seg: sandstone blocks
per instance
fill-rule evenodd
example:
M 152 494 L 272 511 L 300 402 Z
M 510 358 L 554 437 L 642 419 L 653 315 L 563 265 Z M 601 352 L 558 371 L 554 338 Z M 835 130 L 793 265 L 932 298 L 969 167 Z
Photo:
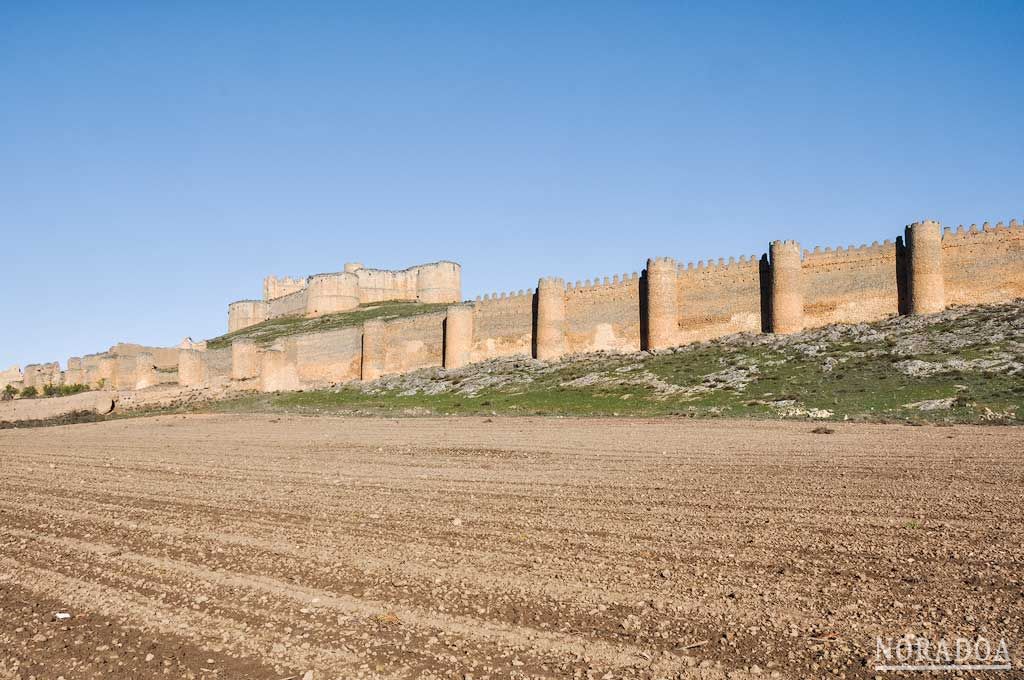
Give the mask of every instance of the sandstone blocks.
M 565 332 L 566 314 L 565 283 L 563 279 L 554 277 L 539 279 L 537 291 L 536 354 L 536 358 L 547 361 L 556 360 L 565 354 Z
M 652 349 L 661 349 L 674 346 L 679 333 L 678 270 L 676 261 L 671 258 L 654 258 L 647 261 L 647 303 L 648 331 L 647 348 Z
M 470 305 L 448 306 L 444 329 L 444 367 L 449 368 L 460 368 L 470 363 L 473 344 L 474 316 L 474 308 Z
M 804 288 L 800 247 L 798 242 L 791 241 L 775 241 L 770 244 L 771 278 L 770 292 L 771 328 L 775 334 L 789 334 L 801 331 L 804 327 Z
M 909 295 L 907 309 L 910 314 L 927 314 L 942 311 L 945 307 L 945 291 L 942 261 L 942 238 L 939 224 L 930 220 L 910 225 L 905 229 L 906 241 L 910 264 L 907 268 L 907 284 Z

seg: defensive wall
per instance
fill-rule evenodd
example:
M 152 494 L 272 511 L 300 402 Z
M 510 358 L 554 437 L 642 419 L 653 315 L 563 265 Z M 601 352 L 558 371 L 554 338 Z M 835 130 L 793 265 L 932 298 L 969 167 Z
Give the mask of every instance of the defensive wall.
M 414 301 L 426 303 L 458 302 L 461 298 L 461 267 L 458 263 L 442 261 L 395 271 L 364 268 L 360 263 L 346 263 L 342 272 L 318 274 L 304 278 L 278 277 L 270 276 L 263 280 L 263 300 L 244 300 L 231 303 L 228 309 L 228 333 L 271 319 L 286 317 L 314 317 L 353 310 L 363 304 L 387 301 Z
M 23 369 L 13 367 L 0 373 L 0 390 L 8 384 L 17 389 L 34 387 L 41 394 L 46 386 L 85 385 L 94 390 L 135 390 L 161 384 L 175 384 L 179 383 L 177 374 L 180 348 L 176 347 L 152 347 L 129 343 L 118 343 L 105 352 L 66 359 L 66 368 L 62 371 L 58 362 L 26 365 Z
M 445 311 L 398 318 L 368 320 L 361 326 L 285 337 L 265 348 L 246 338 L 236 339 L 230 348 L 213 350 L 187 340 L 177 348 L 153 348 L 121 344 L 102 354 L 70 359 L 62 375 L 57 364 L 41 364 L 0 372 L 0 379 L 40 386 L 48 381 L 81 382 L 123 389 L 140 389 L 160 381 L 203 388 L 231 380 L 264 391 L 307 389 L 433 367 L 455 368 L 497 357 L 530 356 L 547 361 L 582 352 L 656 350 L 741 332 L 791 333 L 835 323 L 867 322 L 901 314 L 932 314 L 952 305 L 1000 302 L 1024 297 L 1024 227 L 1016 223 L 942 229 L 937 222 L 927 221 L 909 225 L 898 238 L 868 245 L 803 249 L 796 241 L 772 241 L 766 253 L 685 264 L 666 257 L 649 259 L 642 271 L 567 283 L 558 277 L 542 277 L 532 289 L 482 296 L 471 302 L 456 302 L 451 285 L 459 278 L 458 264 L 438 263 L 435 277 L 405 274 L 355 268 L 343 274 L 366 278 L 356 300 L 411 299 L 454 302 Z M 265 290 L 283 300 L 311 292 L 312 276 L 300 290 L 287 290 L 296 280 L 265 281 Z
M 949 305 L 1008 300 L 1024 296 L 1024 228 L 1015 223 L 943 230 L 931 221 L 912 224 L 896 239 L 856 246 L 804 249 L 796 241 L 773 241 L 765 254 L 680 264 L 674 258 L 651 258 L 643 271 L 568 283 L 557 277 L 541 278 L 533 289 L 481 296 L 474 301 L 452 305 L 444 312 L 368 321 L 361 327 L 289 337 L 264 350 L 247 340 L 237 340 L 233 352 L 243 369 L 233 371 L 236 379 L 251 380 L 254 388 L 266 391 L 317 388 L 352 380 L 368 380 L 427 367 L 455 368 L 496 357 L 531 356 L 547 361 L 582 352 L 655 350 L 740 332 L 791 333 L 835 323 L 866 322 L 900 314 L 922 314 L 940 311 Z

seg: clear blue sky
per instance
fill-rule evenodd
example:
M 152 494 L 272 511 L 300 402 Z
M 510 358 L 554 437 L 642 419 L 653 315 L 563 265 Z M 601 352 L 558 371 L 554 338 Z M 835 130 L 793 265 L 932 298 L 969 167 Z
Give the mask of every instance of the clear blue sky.
M 463 263 L 463 296 L 528 287 L 544 274 L 581 279 L 641 269 L 647 256 L 670 255 L 686 260 L 764 252 L 772 238 L 796 238 L 808 247 L 895 238 L 905 223 L 929 216 L 949 224 L 1024 218 L 1024 2 L 609 3 L 381 2 L 24 2 L 0 1 L 0 231 L 4 284 L 0 304 L 0 368 L 104 350 L 118 340 L 164 345 L 223 333 L 229 301 L 260 296 L 262 276 L 336 271 L 349 259 L 388 269 L 445 258 Z

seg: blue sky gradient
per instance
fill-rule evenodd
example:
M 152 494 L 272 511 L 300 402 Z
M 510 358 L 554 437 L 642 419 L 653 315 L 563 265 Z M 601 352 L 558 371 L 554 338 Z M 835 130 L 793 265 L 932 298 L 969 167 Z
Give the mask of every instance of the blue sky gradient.
M 927 217 L 951 224 L 1024 218 L 1024 3 L 681 3 L 677 2 L 481 3 L 253 2 L 0 3 L 0 238 L 5 285 L 0 300 L 0 368 L 102 351 L 119 340 L 162 345 L 224 333 L 229 301 L 260 296 L 262 276 L 337 271 L 346 260 L 391 269 L 444 258 L 463 263 L 463 296 L 530 287 L 544 274 L 583 279 L 641 269 L 647 256 L 671 255 L 684 261 L 763 253 L 772 238 L 798 238 L 805 246 L 859 243 L 896 237 L 907 222 Z

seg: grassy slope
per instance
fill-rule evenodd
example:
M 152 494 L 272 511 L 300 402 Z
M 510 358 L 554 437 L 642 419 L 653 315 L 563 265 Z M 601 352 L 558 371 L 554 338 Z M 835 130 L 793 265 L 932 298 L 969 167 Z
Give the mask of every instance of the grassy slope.
M 280 338 L 303 333 L 320 332 L 359 325 L 368 320 L 376 318 L 398 318 L 443 310 L 447 308 L 448 304 L 423 304 L 415 302 L 388 302 L 362 305 L 354 311 L 328 315 L 314 318 L 296 317 L 284 317 L 270 320 L 209 340 L 207 345 L 209 349 L 220 349 L 230 347 L 232 341 L 241 338 L 252 338 L 260 345 L 267 346 Z
M 1024 422 L 1024 373 L 1018 372 L 1024 361 L 1024 302 L 1007 305 L 954 310 L 929 318 L 900 318 L 869 325 L 835 326 L 783 338 L 772 336 L 734 336 L 658 354 L 587 355 L 548 365 L 526 359 L 501 361 L 452 372 L 429 370 L 371 385 L 345 385 L 335 390 L 252 396 L 215 405 L 214 409 L 231 411 L 340 412 L 399 414 L 486 414 L 601 415 L 792 418 L 924 422 Z M 481 376 L 501 376 L 503 385 L 478 388 L 466 386 Z M 951 398 L 949 407 L 925 411 L 910 403 Z M 926 362 L 934 373 L 914 376 L 904 368 L 908 362 Z

